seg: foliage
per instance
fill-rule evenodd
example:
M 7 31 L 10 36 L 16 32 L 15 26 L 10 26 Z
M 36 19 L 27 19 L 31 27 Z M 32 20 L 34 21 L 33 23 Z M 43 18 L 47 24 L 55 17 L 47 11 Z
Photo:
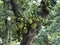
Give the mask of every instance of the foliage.
M 45 45 L 45 42 L 43 42 L 44 41 L 43 35 L 46 35 L 47 33 L 49 41 L 51 43 L 51 45 L 59 45 L 60 43 L 59 43 L 59 38 L 60 38 L 60 13 L 59 10 L 60 10 L 60 6 L 59 6 L 60 3 L 59 2 L 59 0 L 57 1 L 57 4 L 52 8 L 52 10 L 51 10 L 50 14 L 49 14 L 47 19 L 48 19 L 53 22 L 50 23 L 50 25 L 44 27 L 47 27 L 46 29 L 43 29 L 44 32 L 41 32 L 41 30 L 40 30 L 41 33 L 38 34 L 37 38 L 38 37 L 35 42 L 37 42 L 37 44 L 36 45 L 38 44 L 38 45 L 40 45 L 40 42 L 42 42 L 42 45 Z M 41 41 L 41 38 L 42 38 L 42 41 Z M 46 30 L 46 31 L 44 31 L 44 30 Z M 41 33 L 43 33 L 41 34 Z M 42 35 L 42 34 L 44 34 Z M 45 33 L 44 33 L 45 32 Z M 40 34 L 40 35 L 39 35 Z M 42 36 L 41 36 L 42 35 Z M 35 45 L 35 44 L 34 45 Z

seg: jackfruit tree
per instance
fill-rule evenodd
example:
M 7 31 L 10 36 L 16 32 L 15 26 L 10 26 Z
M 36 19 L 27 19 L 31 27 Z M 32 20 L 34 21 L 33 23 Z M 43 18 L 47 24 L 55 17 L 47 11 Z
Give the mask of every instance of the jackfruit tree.
M 35 5 L 34 2 L 30 4 L 24 4 L 24 0 L 23 1 L 22 0 L 20 0 L 20 3 L 22 3 L 20 4 L 21 5 L 20 8 L 19 8 L 19 5 L 16 0 L 10 0 L 10 2 L 12 6 L 12 10 L 13 11 L 16 18 L 16 23 L 17 23 L 18 29 L 17 31 L 19 31 L 19 35 L 22 35 L 23 40 L 22 38 L 21 45 L 32 45 L 33 41 L 35 40 L 35 37 L 38 33 L 39 30 L 40 30 L 41 27 L 41 25 L 45 25 L 45 22 L 48 23 L 46 21 L 47 16 L 53 7 L 52 2 L 54 2 L 54 1 L 51 0 L 41 0 L 40 5 Z M 33 9 L 33 10 L 31 10 L 32 12 L 28 12 L 28 16 L 27 17 L 24 17 L 24 15 L 18 10 L 21 9 L 21 6 L 23 7 L 22 5 L 28 6 L 27 7 L 30 6 L 31 7 L 31 5 L 33 6 L 37 6 L 37 7 L 32 7 L 32 8 L 36 8 L 37 10 L 35 10 Z M 26 10 L 26 7 L 22 9 L 24 9 L 24 11 Z M 51 45 L 48 42 L 47 45 Z M 32 2 L 32 0 L 30 2 Z M 55 2 L 54 4 L 56 4 Z M 37 14 L 39 14 L 38 16 Z M 38 10 L 40 10 L 38 11 Z M 28 2 L 28 1 L 27 2 Z M 33 4 L 33 5 L 32 4 Z M 26 11 L 27 12 L 27 11 Z M 37 11 L 37 12 L 36 11 Z M 26 14 L 27 15 L 27 14 Z
M 17 40 L 20 41 L 20 36 L 22 36 L 21 44 L 19 45 L 33 45 L 33 43 L 36 38 L 36 36 L 41 28 L 42 25 L 45 26 L 49 27 L 47 26 L 51 24 L 48 22 L 52 22 L 53 21 L 49 21 L 47 18 L 48 15 L 49 17 L 49 14 L 54 6 L 55 6 L 57 0 L 42 0 L 39 2 L 36 0 L 25 0 L 27 1 L 23 0 L 2 0 L 5 1 L 4 4 L 6 3 L 6 9 L 11 10 L 13 13 L 15 17 L 16 26 L 18 27 L 18 30 L 17 30 L 15 35 L 13 36 L 15 36 L 19 39 Z M 48 41 L 47 34 L 45 38 L 47 40 L 44 40 L 46 44 L 47 45 L 51 45 Z M 8 11 L 7 10 L 7 12 L 8 12 Z

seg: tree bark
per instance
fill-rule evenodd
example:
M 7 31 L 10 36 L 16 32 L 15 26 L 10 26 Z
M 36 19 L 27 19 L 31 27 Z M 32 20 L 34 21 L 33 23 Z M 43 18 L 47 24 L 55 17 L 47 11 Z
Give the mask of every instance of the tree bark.
M 5 20 L 6 26 L 6 40 L 5 38 L 6 42 L 6 45 L 8 45 L 9 38 L 9 34 L 8 25 L 7 16 Z
M 21 41 L 21 45 L 32 45 L 32 37 L 29 36 L 29 37 L 22 38 L 24 39 Z
M 9 39 L 9 45 L 11 45 L 11 43 L 12 39 L 11 41 L 12 35 L 12 30 L 10 30 Z
M 23 40 L 22 38 L 22 40 L 20 45 L 33 45 L 33 41 L 37 38 L 34 37 L 37 35 L 37 31 L 39 30 L 35 29 L 37 30 L 30 30 L 28 35 L 24 35 L 26 34 L 22 35 Z
M 8 45 L 9 39 L 9 30 L 7 30 L 7 34 L 5 35 L 7 35 L 6 40 L 6 45 Z

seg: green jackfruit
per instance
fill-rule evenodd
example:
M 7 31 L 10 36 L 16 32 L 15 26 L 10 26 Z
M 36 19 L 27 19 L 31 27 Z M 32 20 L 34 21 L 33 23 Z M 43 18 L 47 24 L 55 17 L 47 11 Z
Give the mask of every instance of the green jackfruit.
M 33 23 L 32 25 L 31 23 L 31 29 L 36 29 L 37 25 L 37 23 Z

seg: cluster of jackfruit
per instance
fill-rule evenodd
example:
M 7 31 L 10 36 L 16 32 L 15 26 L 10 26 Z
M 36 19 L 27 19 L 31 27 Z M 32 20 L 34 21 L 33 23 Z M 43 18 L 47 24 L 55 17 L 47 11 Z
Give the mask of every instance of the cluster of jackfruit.
M 41 17 L 36 16 L 32 15 L 31 14 L 28 18 L 28 20 L 27 20 L 22 17 L 21 17 L 16 20 L 19 20 L 18 25 L 20 32 L 20 34 L 27 34 L 31 28 L 31 30 L 34 30 L 38 28 L 38 24 L 41 20 Z
M 41 17 L 36 16 L 32 15 L 30 15 L 28 21 L 29 26 L 30 24 L 31 29 L 36 29 L 38 27 L 38 23 L 41 21 Z

